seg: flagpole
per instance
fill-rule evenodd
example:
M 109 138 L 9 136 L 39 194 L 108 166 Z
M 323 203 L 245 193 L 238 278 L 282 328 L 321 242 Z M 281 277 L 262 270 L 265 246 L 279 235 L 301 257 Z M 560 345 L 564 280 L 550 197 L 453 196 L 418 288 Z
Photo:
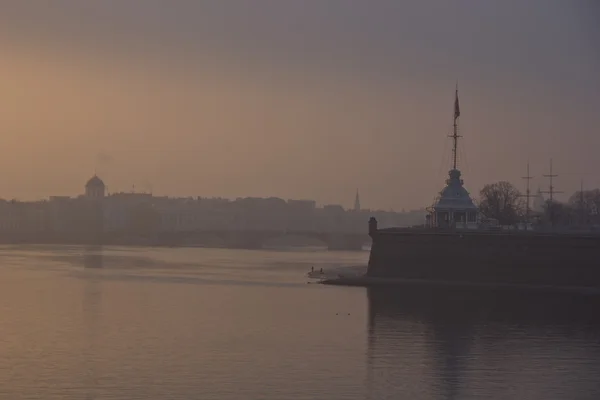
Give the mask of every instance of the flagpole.
M 458 138 L 460 137 L 458 134 L 457 118 L 460 116 L 460 110 L 458 96 L 458 82 L 456 82 L 455 95 L 454 111 L 453 134 L 451 137 L 453 138 L 453 169 L 456 170 L 457 168 L 457 156 Z

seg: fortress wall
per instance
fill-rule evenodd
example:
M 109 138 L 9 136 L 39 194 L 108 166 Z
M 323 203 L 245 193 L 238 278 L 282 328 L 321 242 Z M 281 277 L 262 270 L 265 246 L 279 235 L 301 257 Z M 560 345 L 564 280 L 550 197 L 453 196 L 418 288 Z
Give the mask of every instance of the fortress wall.
M 443 234 L 429 233 L 406 233 L 378 231 L 372 234 L 373 239 L 367 275 L 374 277 L 384 277 L 485 282 L 495 283 L 497 282 L 531 284 L 600 286 L 600 237 L 551 236 L 510 234 L 454 233 Z

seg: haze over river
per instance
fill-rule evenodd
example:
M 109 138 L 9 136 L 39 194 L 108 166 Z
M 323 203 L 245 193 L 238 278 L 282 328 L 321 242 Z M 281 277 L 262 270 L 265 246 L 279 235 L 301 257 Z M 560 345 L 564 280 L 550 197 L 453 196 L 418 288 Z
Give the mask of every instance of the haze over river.
M 600 300 L 570 296 L 513 295 L 417 289 L 373 290 L 307 284 L 306 274 L 313 265 L 316 270 L 339 271 L 348 266 L 366 266 L 369 252 L 329 252 L 315 249 L 254 251 L 190 248 L 101 248 L 34 246 L 1 246 L 0 255 L 0 399 L 142 399 L 147 400 L 180 399 L 264 399 L 268 400 L 319 399 L 599 399 L 600 395 Z

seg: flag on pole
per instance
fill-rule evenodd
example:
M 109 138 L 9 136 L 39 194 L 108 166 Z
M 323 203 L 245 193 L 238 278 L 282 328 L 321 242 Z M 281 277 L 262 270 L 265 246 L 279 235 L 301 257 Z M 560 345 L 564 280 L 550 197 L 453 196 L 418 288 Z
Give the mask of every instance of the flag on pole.
M 457 88 L 455 94 L 454 113 L 454 119 L 456 120 L 460 115 L 460 111 L 458 95 L 458 91 Z

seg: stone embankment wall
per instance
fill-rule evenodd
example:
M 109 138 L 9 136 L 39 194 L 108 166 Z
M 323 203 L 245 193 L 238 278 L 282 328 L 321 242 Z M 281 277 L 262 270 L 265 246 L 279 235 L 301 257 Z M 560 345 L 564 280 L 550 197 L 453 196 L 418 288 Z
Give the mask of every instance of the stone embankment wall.
M 422 231 L 406 232 L 390 230 L 377 230 L 371 229 L 372 245 L 367 276 L 385 278 L 448 280 L 491 283 L 506 283 L 600 287 L 600 236 L 549 235 L 522 233 L 447 232 L 443 233 Z

